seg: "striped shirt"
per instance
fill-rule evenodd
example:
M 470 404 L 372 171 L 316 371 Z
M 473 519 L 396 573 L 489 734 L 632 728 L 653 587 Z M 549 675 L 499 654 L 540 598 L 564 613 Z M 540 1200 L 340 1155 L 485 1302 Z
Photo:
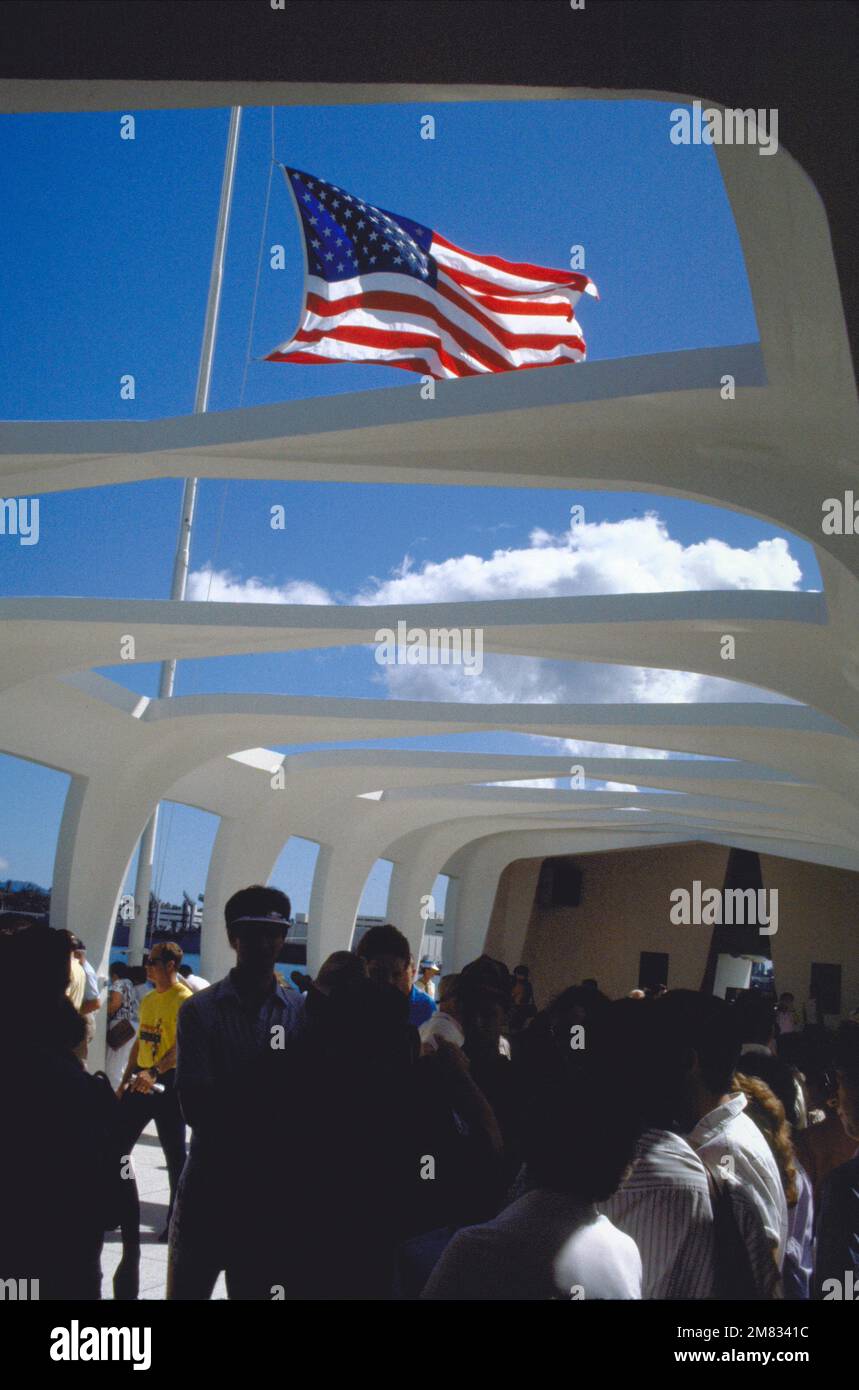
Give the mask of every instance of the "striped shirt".
M 179 1015 L 177 1066 L 177 1085 L 181 1099 L 182 1087 L 206 1087 L 218 1091 L 271 1047 L 274 1027 L 283 1026 L 285 1039 L 297 1034 L 304 1026 L 304 997 L 277 985 L 256 1009 L 250 1009 L 237 992 L 232 971 L 224 979 L 192 995 Z
M 715 1278 L 713 1216 L 710 1189 L 704 1165 L 684 1139 L 666 1130 L 650 1129 L 640 1138 L 632 1171 L 617 1192 L 600 1206 L 612 1222 L 634 1240 L 642 1257 L 642 1299 L 701 1299 L 711 1295 Z
M 650 1129 L 640 1138 L 632 1171 L 615 1194 L 599 1206 L 616 1226 L 635 1241 L 642 1258 L 642 1298 L 663 1300 L 702 1299 L 713 1297 L 716 1277 L 716 1254 L 712 1199 L 706 1167 L 686 1140 L 666 1130 Z M 760 1297 L 769 1300 L 780 1296 L 778 1273 L 767 1234 L 753 1198 L 739 1183 L 720 1173 L 721 1182 L 728 1188 L 734 1220 L 748 1254 L 752 1275 Z

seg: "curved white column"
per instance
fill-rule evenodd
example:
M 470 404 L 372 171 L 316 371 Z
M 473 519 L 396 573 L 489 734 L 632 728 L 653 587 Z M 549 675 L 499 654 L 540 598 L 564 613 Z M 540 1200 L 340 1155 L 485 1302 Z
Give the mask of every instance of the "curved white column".
M 88 960 L 99 976 L 106 976 L 121 891 L 139 836 L 151 810 L 151 804 L 114 777 L 87 778 L 74 775 L 69 785 L 57 844 L 52 884 L 50 922 L 53 927 L 72 930 L 86 943 Z M 88 1066 L 94 1072 L 105 1065 L 106 1009 L 104 1003 L 95 1016 L 95 1035 L 89 1049 Z
M 234 964 L 234 954 L 227 937 L 224 918 L 224 906 L 233 893 L 252 884 L 266 884 L 276 863 L 286 838 L 282 827 L 271 823 L 271 816 L 256 815 L 240 818 L 222 817 L 213 846 L 206 880 L 201 938 L 201 954 L 200 973 L 207 979 L 213 982 L 224 977 Z
M 349 949 L 362 893 L 369 873 L 378 856 L 375 850 L 369 850 L 345 837 L 335 845 L 321 845 L 315 868 L 308 915 L 308 972 L 315 977 L 323 961 L 334 951 Z
M 484 835 L 491 822 L 481 821 L 479 825 L 474 821 L 460 818 L 440 825 L 429 825 L 406 836 L 386 847 L 382 856 L 394 861 L 389 890 L 387 912 L 389 920 L 399 927 L 408 938 L 416 959 L 425 929 L 425 921 L 421 916 L 422 899 L 431 893 L 436 880 L 450 856 L 478 835 Z M 444 965 L 449 969 L 451 958 L 450 935 L 448 927 L 449 909 L 454 916 L 455 890 L 453 879 L 448 887 L 444 918 Z
M 75 776 L 69 786 L 56 849 L 51 902 L 51 926 L 74 930 L 86 943 L 88 958 L 96 972 L 106 974 L 120 894 L 140 832 L 153 803 L 135 794 L 133 788 L 112 777 L 86 778 Z

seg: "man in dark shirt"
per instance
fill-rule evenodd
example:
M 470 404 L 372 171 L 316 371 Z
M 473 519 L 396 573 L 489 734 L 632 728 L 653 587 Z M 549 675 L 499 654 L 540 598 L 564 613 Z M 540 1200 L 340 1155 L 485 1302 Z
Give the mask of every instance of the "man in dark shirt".
M 177 1090 L 182 1111 L 193 1132 L 190 1154 L 181 1178 L 171 1227 L 167 1298 L 175 1300 L 208 1300 L 220 1272 L 225 1269 L 229 1298 L 271 1298 L 272 1256 L 266 1243 L 267 1211 L 279 1192 L 282 1155 L 271 1144 L 281 1097 L 274 1084 L 271 1062 L 304 1027 L 304 998 L 278 984 L 274 967 L 285 942 L 291 909 L 289 898 L 277 889 L 254 885 L 235 894 L 225 906 L 226 929 L 238 962 L 226 978 L 187 999 L 178 1017 Z

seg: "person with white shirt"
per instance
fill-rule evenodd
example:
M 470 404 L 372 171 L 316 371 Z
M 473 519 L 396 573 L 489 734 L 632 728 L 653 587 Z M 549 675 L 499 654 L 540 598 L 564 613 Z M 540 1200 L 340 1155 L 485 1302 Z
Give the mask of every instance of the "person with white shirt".
M 459 1230 L 444 1250 L 421 1295 L 427 1301 L 499 1301 L 640 1299 L 642 1263 L 634 1241 L 597 1210 L 596 1203 L 615 1191 L 631 1158 L 640 1124 L 614 1027 L 616 1005 L 609 1005 L 603 1019 L 589 1028 L 588 1047 L 572 1058 L 564 1076 L 546 1082 L 533 1097 L 524 1141 L 527 1191 L 490 1221 Z
M 190 966 L 183 964 L 179 969 L 179 973 L 182 977 L 186 985 L 194 994 L 210 987 L 210 982 L 202 977 L 193 973 Z
M 731 1007 L 723 1000 L 690 991 L 677 990 L 654 1002 L 654 1008 L 662 1011 L 662 1021 L 675 1034 L 678 1075 L 676 1127 L 707 1168 L 745 1188 L 758 1209 L 780 1271 L 783 1262 L 788 1230 L 787 1204 L 777 1164 L 763 1134 L 745 1112 L 746 1098 L 734 1085 L 733 1078 L 739 1057 L 741 1038 Z
M 84 1017 L 86 1030 L 85 1037 L 80 1049 L 76 1051 L 76 1055 L 86 1066 L 89 1050 L 95 1036 L 95 1020 L 94 1015 L 101 1007 L 101 990 L 96 972 L 86 959 L 86 946 L 74 933 L 70 933 L 69 938 L 72 944 L 73 957 L 83 971 L 84 981 L 83 998 L 78 1008 L 79 1013 Z
M 437 963 L 429 957 L 423 957 L 420 962 L 418 975 L 415 983 L 417 987 L 429 996 L 432 1000 L 437 1002 L 437 990 L 440 974 L 440 969 Z
M 746 1296 L 767 1299 L 778 1294 L 778 1274 L 759 1212 L 748 1193 L 722 1170 L 712 1176 L 692 1147 L 676 1130 L 687 1105 L 689 1040 L 670 1011 L 655 999 L 628 1005 L 629 1062 L 647 1128 L 638 1142 L 634 1164 L 616 1193 L 600 1206 L 613 1222 L 636 1242 L 642 1259 L 642 1295 L 645 1299 L 678 1300 Z M 725 1219 L 741 1237 L 739 1254 L 736 1240 L 726 1247 L 722 1232 Z
M 447 975 L 440 981 L 437 1011 L 419 1027 L 419 1031 L 422 1045 L 425 1052 L 436 1051 L 438 1039 L 442 1039 L 460 1048 L 464 1045 L 465 1035 L 462 1027 L 457 995 L 458 975 Z

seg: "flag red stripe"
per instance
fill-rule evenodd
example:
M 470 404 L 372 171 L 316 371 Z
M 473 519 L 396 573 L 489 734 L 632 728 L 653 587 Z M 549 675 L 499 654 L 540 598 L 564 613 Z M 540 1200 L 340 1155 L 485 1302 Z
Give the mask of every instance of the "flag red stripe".
M 292 341 L 309 343 L 330 339 L 368 347 L 382 348 L 415 347 L 429 347 L 436 351 L 443 364 L 458 375 L 476 375 L 481 374 L 461 360 L 451 356 L 443 346 L 439 337 L 435 334 L 380 329 L 356 325 L 312 330 L 300 328 Z M 502 365 L 495 370 L 505 370 L 511 365 L 498 358 Z
M 430 318 L 465 350 L 487 365 L 498 370 L 507 370 L 512 364 L 447 317 L 431 301 L 417 296 L 391 291 L 366 291 L 331 302 L 310 291 L 307 296 L 307 310 L 329 320 L 356 309 L 376 309 L 415 314 Z M 480 312 L 473 303 L 464 299 L 448 287 L 439 283 L 434 291 L 478 322 L 500 344 L 509 350 L 526 349 L 549 351 L 562 344 L 584 351 L 584 342 L 578 335 L 544 334 L 515 334 L 502 328 Z
M 567 342 L 572 345 L 584 347 L 582 340 L 574 335 L 566 335 L 556 331 L 554 334 L 516 334 L 502 327 L 480 312 L 477 306 L 478 301 L 465 299 L 454 290 L 439 280 L 435 288 L 437 293 L 443 298 L 454 304 L 478 322 L 500 343 L 509 349 L 522 348 L 532 348 L 540 350 L 548 350 L 561 343 Z M 572 311 L 569 318 L 568 322 L 572 320 Z
M 356 358 L 348 360 L 348 365 L 382 365 L 420 372 L 433 377 L 437 375 L 426 360 L 421 358 L 407 358 L 396 360 L 381 360 L 370 358 Z M 263 361 L 313 364 L 325 364 L 344 365 L 344 359 L 306 352 L 297 351 L 292 353 L 273 352 L 265 357 Z
M 565 299 L 561 302 L 550 303 L 532 298 L 526 298 L 511 300 L 484 293 L 473 295 L 471 302 L 498 313 L 528 317 L 561 318 L 569 322 L 573 316 L 573 308 L 569 300 Z M 443 274 L 449 277 L 449 271 L 445 269 Z
M 539 266 L 529 263 L 515 263 L 493 256 L 484 256 L 464 250 L 434 231 L 431 252 L 436 245 L 443 247 L 471 261 L 476 261 L 491 268 L 527 279 L 556 282 L 560 286 L 574 288 L 583 292 L 590 282 L 588 276 L 579 272 Z M 451 267 L 445 266 L 449 272 Z
M 556 290 L 559 294 L 565 290 L 578 293 L 577 287 L 569 284 L 565 285 L 548 286 L 543 291 L 530 286 L 519 291 L 511 286 L 499 284 L 497 280 L 482 278 L 439 259 L 438 265 L 442 274 L 460 284 L 463 288 L 481 296 L 500 293 L 520 296 L 527 302 L 533 302 L 536 297 L 550 296 Z
M 332 315 L 332 304 L 308 293 L 308 309 L 312 309 L 311 299 L 321 302 L 325 307 L 315 311 L 327 319 L 359 308 L 382 309 L 410 314 L 418 313 L 423 317 L 430 318 L 458 344 L 461 349 L 477 359 L 489 371 L 506 370 L 509 365 L 505 358 L 480 342 L 448 320 L 432 302 L 415 296 L 386 291 L 369 291 L 356 296 L 350 296 L 348 301 L 337 301 L 338 306 L 344 304 L 344 309 L 337 308 Z M 409 338 L 399 341 L 401 334 L 396 330 L 363 328 L 358 331 L 384 335 L 392 346 L 402 346 Z M 328 331 L 319 329 L 320 336 L 328 336 Z M 301 337 L 301 333 L 296 335 L 296 340 Z

